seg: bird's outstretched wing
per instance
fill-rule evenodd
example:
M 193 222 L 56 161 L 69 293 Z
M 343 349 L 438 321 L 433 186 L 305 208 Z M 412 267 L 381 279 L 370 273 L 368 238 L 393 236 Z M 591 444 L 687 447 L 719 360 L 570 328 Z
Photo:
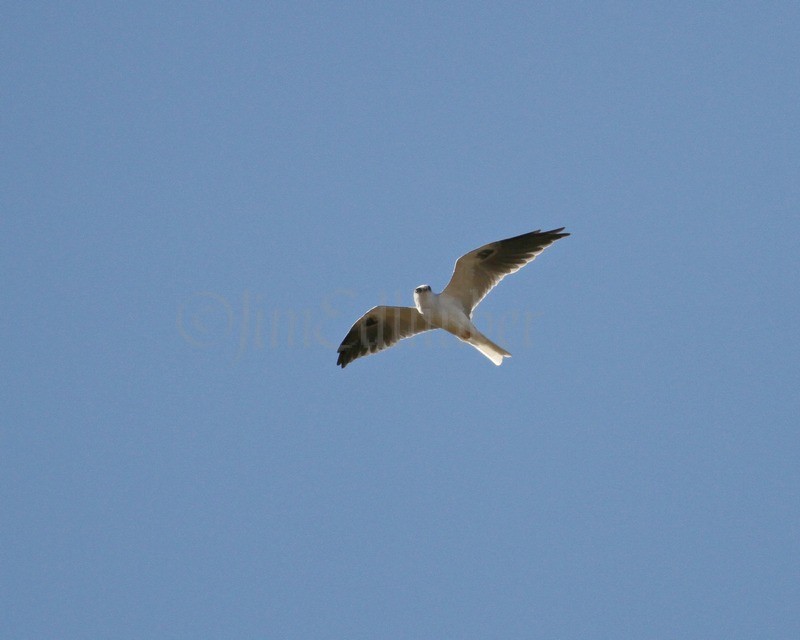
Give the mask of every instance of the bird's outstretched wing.
M 393 306 L 376 306 L 363 315 L 351 328 L 338 348 L 338 357 L 337 364 L 343 368 L 357 358 L 383 350 L 392 346 L 400 340 L 434 328 L 419 312 L 416 308 Z
M 488 293 L 495 286 L 507 275 L 515 272 L 530 262 L 547 247 L 559 239 L 569 235 L 563 231 L 564 227 L 548 231 L 535 231 L 507 239 L 487 244 L 464 255 L 456 261 L 454 272 L 450 281 L 441 294 L 459 300 L 465 313 L 471 317 L 473 310 Z

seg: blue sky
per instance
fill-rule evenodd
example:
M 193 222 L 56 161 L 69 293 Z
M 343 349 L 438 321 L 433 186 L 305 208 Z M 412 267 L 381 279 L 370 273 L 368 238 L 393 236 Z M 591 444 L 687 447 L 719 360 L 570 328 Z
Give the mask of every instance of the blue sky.
M 798 243 L 800 196 L 800 10 L 796 3 L 133 3 L 77 3 L 8 4 L 2 19 L 2 329 L 2 636 L 8 638 L 797 638 L 800 634 L 800 438 L 798 434 Z M 411 304 L 415 285 L 445 286 L 456 256 L 492 240 L 561 225 L 572 233 L 494 291 L 475 313 L 478 326 L 515 355 L 500 368 L 448 336 L 422 336 L 338 370 L 335 348 L 354 320 L 375 303 Z

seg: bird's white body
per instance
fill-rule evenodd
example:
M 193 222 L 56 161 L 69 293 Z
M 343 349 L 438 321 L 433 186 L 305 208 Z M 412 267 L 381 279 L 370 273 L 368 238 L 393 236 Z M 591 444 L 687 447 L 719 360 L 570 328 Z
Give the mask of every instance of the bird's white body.
M 480 332 L 463 309 L 463 302 L 445 293 L 435 294 L 427 284 L 415 289 L 414 296 L 415 306 L 422 316 L 434 327 L 444 329 L 458 338 L 474 347 L 495 364 L 499 366 L 505 357 L 511 357 L 510 353 L 493 343 Z

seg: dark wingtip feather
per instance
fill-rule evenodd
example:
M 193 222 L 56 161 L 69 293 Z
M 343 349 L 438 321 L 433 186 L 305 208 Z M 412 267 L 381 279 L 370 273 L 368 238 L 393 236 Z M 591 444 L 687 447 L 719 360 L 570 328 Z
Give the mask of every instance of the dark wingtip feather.
M 338 365 L 343 369 L 351 362 L 353 358 L 346 345 L 342 344 L 338 349 L 337 367 Z

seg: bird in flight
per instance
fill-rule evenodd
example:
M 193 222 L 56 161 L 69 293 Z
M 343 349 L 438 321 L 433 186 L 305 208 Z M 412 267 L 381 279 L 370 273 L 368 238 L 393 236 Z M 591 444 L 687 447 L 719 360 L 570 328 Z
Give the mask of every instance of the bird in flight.
M 414 290 L 415 307 L 389 306 L 376 306 L 363 315 L 351 328 L 338 348 L 337 364 L 343 368 L 355 359 L 381 351 L 392 346 L 400 340 L 437 328 L 444 329 L 475 348 L 498 366 L 511 354 L 484 336 L 471 321 L 473 311 L 481 301 L 505 276 L 515 272 L 533 260 L 546 248 L 561 238 L 568 236 L 563 227 L 543 232 L 539 230 L 484 245 L 460 257 L 457 261 L 450 282 L 440 294 L 433 293 L 429 285 L 421 285 Z

